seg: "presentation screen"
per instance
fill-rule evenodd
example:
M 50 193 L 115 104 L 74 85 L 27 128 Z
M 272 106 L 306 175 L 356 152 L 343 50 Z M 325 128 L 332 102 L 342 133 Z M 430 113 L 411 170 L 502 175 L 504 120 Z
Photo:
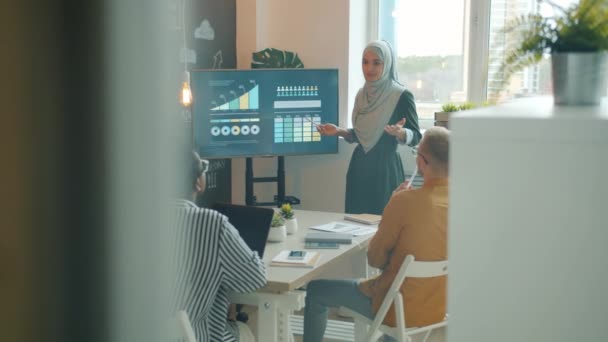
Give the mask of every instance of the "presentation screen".
M 193 118 L 193 134 L 195 147 L 202 157 L 208 158 L 324 154 L 338 152 L 338 137 L 321 136 L 316 129 L 316 124 L 327 123 L 338 124 L 338 69 L 254 69 L 252 70 L 197 70 L 191 72 L 191 85 L 193 96 L 192 114 Z

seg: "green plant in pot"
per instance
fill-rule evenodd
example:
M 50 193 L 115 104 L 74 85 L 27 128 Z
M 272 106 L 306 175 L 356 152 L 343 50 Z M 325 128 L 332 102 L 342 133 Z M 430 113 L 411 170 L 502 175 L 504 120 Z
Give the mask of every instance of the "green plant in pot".
M 293 234 L 297 231 L 298 227 L 297 220 L 295 217 L 295 212 L 292 207 L 290 203 L 285 203 L 280 207 L 279 211 L 281 215 L 285 220 L 285 222 L 287 234 Z
M 463 103 L 458 106 L 458 109 L 462 111 L 473 109 L 477 107 L 477 106 L 475 103 L 466 101 L 468 102 L 466 102 Z
M 268 237 L 268 241 L 273 242 L 280 242 L 285 240 L 287 233 L 286 234 L 285 220 L 279 212 L 274 212 L 271 222 L 271 226 Z
M 498 73 L 503 73 L 503 86 L 507 83 L 510 77 L 515 73 L 542 60 L 544 55 L 551 54 L 554 100 L 556 104 L 578 105 L 583 104 L 598 104 L 606 91 L 606 80 L 608 64 L 608 0 L 583 0 L 566 8 L 548 0 L 539 1 L 548 4 L 553 8 L 553 16 L 545 17 L 537 13 L 519 17 L 508 23 L 503 30 L 507 42 L 514 42 L 505 46 L 505 56 Z
M 269 48 L 256 52 L 252 53 L 252 59 L 251 68 L 303 68 L 304 66 L 297 53 L 293 52 L 287 51 L 271 48 Z
M 438 112 L 435 112 L 434 116 L 435 118 L 435 126 L 441 126 L 447 128 L 449 128 L 449 121 L 450 113 L 455 112 L 456 112 L 462 109 L 461 106 L 463 105 L 458 105 L 454 103 L 449 103 L 442 104 L 442 111 Z
M 271 223 L 271 227 L 275 228 L 278 227 L 282 226 L 285 224 L 285 220 L 281 214 L 276 212 L 273 215 Z
M 453 103 L 447 103 L 443 105 L 442 106 L 442 112 L 447 112 L 445 113 L 454 112 L 460 110 L 459 106 Z

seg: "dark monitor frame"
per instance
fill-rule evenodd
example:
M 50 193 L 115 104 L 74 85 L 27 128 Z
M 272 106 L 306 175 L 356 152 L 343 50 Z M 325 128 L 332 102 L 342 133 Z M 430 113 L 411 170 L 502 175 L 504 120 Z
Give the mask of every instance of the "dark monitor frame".
M 193 94 L 192 117 L 192 137 L 194 146 L 201 156 L 207 159 L 241 157 L 260 157 L 323 154 L 338 154 L 338 137 L 318 136 L 313 124 L 320 123 L 331 123 L 339 125 L 339 69 L 249 69 L 247 70 L 192 70 L 191 75 L 191 85 Z M 244 82 L 247 78 L 252 84 L 256 84 L 257 109 L 241 109 L 236 107 L 246 93 L 248 98 L 254 98 L 252 89 L 248 89 L 237 82 Z M 210 122 L 213 116 L 240 120 L 249 115 L 250 119 L 261 121 L 259 125 L 243 123 L 215 124 Z M 215 86 L 226 88 L 220 102 L 207 89 Z M 280 97 L 280 84 L 294 84 L 294 93 L 282 92 L 286 96 Z M 301 84 L 302 89 L 311 89 L 308 95 L 297 96 L 295 90 Z M 233 134 L 239 134 L 239 128 L 242 141 L 225 142 L 220 139 L 232 139 Z M 255 144 L 252 132 L 255 125 L 260 135 Z M 298 133 L 304 137 L 299 141 L 287 141 L 290 128 L 293 140 L 299 139 Z M 276 142 L 282 132 L 285 136 L 285 141 Z M 316 93 L 312 91 L 313 86 L 305 86 L 305 84 L 315 84 L 317 88 Z M 283 127 L 278 127 L 277 120 L 284 119 Z M 248 137 L 244 137 L 243 126 L 247 126 Z M 328 78 L 330 84 L 316 84 Z M 321 141 L 301 141 L 312 137 Z M 236 131 L 227 132 L 230 126 Z M 293 121 L 289 127 L 288 119 Z M 230 109 L 234 102 L 234 110 Z M 211 143 L 217 146 L 210 147 Z M 253 99 L 248 104 L 253 104 Z

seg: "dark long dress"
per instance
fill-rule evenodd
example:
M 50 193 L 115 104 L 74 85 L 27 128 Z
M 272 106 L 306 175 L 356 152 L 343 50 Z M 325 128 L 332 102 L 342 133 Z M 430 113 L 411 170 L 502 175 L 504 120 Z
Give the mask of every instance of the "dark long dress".
M 345 213 L 368 213 L 381 215 L 393 192 L 404 180 L 405 176 L 402 161 L 397 151 L 397 139 L 385 132 L 373 148 L 366 153 L 360 143 L 354 150 L 348 169 L 346 182 Z M 401 96 L 388 123 L 392 125 L 405 117 L 406 121 L 405 127 L 410 129 L 415 135 L 409 145 L 416 146 L 421 138 L 416 109 L 413 96 L 409 91 L 405 90 Z M 355 142 L 358 141 L 355 131 L 351 129 L 351 133 Z M 386 123 L 377 123 L 383 125 Z

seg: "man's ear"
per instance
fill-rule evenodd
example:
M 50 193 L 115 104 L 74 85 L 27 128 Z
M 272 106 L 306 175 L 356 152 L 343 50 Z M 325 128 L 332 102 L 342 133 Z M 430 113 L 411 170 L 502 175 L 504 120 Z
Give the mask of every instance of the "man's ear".
M 198 177 L 196 182 L 195 184 L 195 188 L 197 192 L 197 193 L 202 194 L 206 189 L 206 175 L 203 173 L 202 175 Z
M 425 172 L 427 166 L 422 159 L 423 158 L 417 157 L 416 157 L 415 161 L 419 175 L 421 176 L 424 174 L 424 170 Z

